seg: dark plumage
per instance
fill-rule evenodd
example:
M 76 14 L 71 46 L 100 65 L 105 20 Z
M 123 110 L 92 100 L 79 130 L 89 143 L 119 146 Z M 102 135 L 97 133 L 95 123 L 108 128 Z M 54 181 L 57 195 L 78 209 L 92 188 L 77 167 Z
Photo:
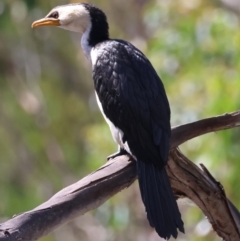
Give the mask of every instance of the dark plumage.
M 131 152 L 137 161 L 139 183 L 142 199 L 145 205 L 148 219 L 151 226 L 155 228 L 157 232 L 161 237 L 168 238 L 172 235 L 173 237 L 177 238 L 177 227 L 180 231 L 184 232 L 183 224 L 164 166 L 167 162 L 171 130 L 170 125 L 170 109 L 163 85 L 157 74 L 148 60 L 139 50 L 129 43 L 121 40 L 107 40 L 94 46 L 101 52 L 93 69 L 93 77 L 96 91 L 106 117 L 119 129 L 123 132 L 123 143 L 127 143 Z
M 93 5 L 86 3 L 82 3 L 89 12 L 91 19 L 92 27 L 92 31 L 90 32 L 89 39 L 89 45 L 94 46 L 98 43 L 103 41 L 109 38 L 109 36 L 108 29 L 109 29 L 106 16 L 101 10 Z

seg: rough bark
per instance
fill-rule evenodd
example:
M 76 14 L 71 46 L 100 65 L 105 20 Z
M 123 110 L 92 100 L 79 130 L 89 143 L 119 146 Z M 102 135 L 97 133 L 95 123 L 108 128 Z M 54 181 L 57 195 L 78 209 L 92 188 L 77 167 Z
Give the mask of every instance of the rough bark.
M 0 241 L 31 241 L 36 240 L 50 233 L 58 227 L 83 214 L 99 206 L 112 196 L 133 183 L 136 179 L 136 166 L 134 161 L 127 156 L 121 156 L 108 162 L 97 170 L 79 181 L 63 189 L 47 201 L 34 209 L 30 211 L 22 213 L 5 222 L 0 225 Z M 215 131 L 232 128 L 240 126 L 240 111 L 232 113 L 201 120 L 195 122 L 172 128 L 171 150 L 169 154 L 169 161 L 166 167 L 171 183 L 172 187 L 177 198 L 187 197 L 193 201 L 203 212 L 207 217 L 213 228 L 220 237 L 227 241 L 231 241 L 240 240 L 240 215 L 238 211 L 234 206 L 227 198 L 221 184 L 215 180 L 209 172 L 202 164 L 200 169 L 178 150 L 177 146 L 188 140 L 203 134 Z

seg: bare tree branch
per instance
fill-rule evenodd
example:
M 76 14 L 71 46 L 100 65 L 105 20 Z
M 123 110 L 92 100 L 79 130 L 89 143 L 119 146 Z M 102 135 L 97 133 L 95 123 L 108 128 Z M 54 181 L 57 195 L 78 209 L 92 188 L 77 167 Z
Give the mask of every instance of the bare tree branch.
M 136 166 L 134 161 L 130 161 L 130 157 L 126 156 L 121 156 L 108 162 L 93 173 L 87 176 L 76 183 L 63 189 L 46 202 L 32 210 L 18 215 L 0 225 L 0 241 L 31 241 L 36 240 L 48 234 L 58 227 L 68 222 L 78 216 L 98 207 L 109 198 L 130 185 L 136 180 Z M 225 193 L 220 183 L 214 179 L 203 165 L 203 170 L 198 167 L 177 150 L 176 147 L 187 140 L 206 133 L 240 126 L 240 111 L 206 119 L 173 128 L 171 144 L 172 149 L 169 156 L 169 161 L 166 168 L 168 172 L 173 190 L 177 197 L 188 197 L 201 209 L 208 218 L 214 229 L 220 237 L 227 241 L 234 241 L 240 239 L 239 230 L 240 216 L 238 211 L 231 202 L 227 200 Z
M 99 206 L 112 196 L 130 185 L 136 178 L 135 162 L 129 162 L 129 156 L 122 156 L 122 157 L 107 163 L 94 172 L 77 182 L 61 190 L 46 202 L 31 211 L 23 213 L 14 217 L 8 221 L 0 225 L 0 240 L 11 240 L 18 241 L 16 240 L 27 241 L 36 240 L 43 236 L 44 236 L 63 224 Z
M 229 129 L 240 126 L 240 111 L 236 111 L 238 112 L 228 113 L 219 116 L 203 119 L 198 121 L 174 127 L 172 129 L 171 148 L 172 148 L 176 147 L 189 140 L 193 138 L 207 133 L 214 132 L 221 130 Z
M 226 196 L 223 188 L 221 184 L 215 180 L 205 167 L 202 164 L 202 169 L 201 169 L 193 163 L 179 151 L 177 149 L 173 149 L 170 153 L 167 168 L 168 174 L 170 178 L 171 184 L 175 194 L 181 197 L 187 197 L 193 201 L 203 212 L 206 216 L 214 229 L 220 237 L 227 241 L 240 240 L 239 225 L 239 213 L 236 208 L 232 209 L 233 205 L 228 200 Z M 236 221 L 235 220 L 236 217 L 238 217 Z

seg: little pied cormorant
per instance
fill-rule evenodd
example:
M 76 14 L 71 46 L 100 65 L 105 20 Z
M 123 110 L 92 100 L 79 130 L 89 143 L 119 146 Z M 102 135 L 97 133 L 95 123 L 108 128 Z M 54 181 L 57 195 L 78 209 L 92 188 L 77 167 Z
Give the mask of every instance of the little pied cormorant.
M 171 130 L 170 123 L 170 108 L 163 84 L 148 59 L 136 48 L 131 44 L 125 41 L 109 38 L 108 25 L 107 19 L 105 15 L 99 8 L 87 3 L 76 3 L 56 7 L 44 18 L 34 22 L 31 27 L 48 26 L 55 26 L 82 34 L 81 42 L 81 46 L 86 56 L 92 64 L 93 77 L 96 94 L 96 98 L 100 109 L 104 117 L 110 128 L 113 138 L 119 146 L 119 152 L 111 156 L 111 158 L 126 152 L 132 156 L 137 162 L 137 166 L 140 191 L 150 225 L 155 228 L 160 237 L 168 239 L 172 236 L 176 238 L 178 233 L 177 229 L 184 233 L 183 223 L 174 197 L 166 171 L 164 167 L 168 159 L 169 147 Z

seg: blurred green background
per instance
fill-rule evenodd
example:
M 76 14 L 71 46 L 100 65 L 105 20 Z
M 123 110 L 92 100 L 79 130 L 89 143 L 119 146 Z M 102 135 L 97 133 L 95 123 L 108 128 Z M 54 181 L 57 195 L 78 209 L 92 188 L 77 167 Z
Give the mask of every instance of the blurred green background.
M 42 1 L 32 0 L 0 0 L 0 7 L 0 218 L 0 223 L 16 214 L 33 208 L 49 198 L 60 189 L 80 179 L 106 162 L 106 156 L 116 151 L 116 146 L 113 142 L 109 130 L 98 109 L 95 99 L 91 74 L 91 67 L 80 48 L 80 39 L 78 34 L 51 27 L 32 30 L 30 26 L 33 21 L 46 15 L 51 8 L 68 2 L 61 0 Z M 145 53 L 151 61 L 164 82 L 172 110 L 172 125 L 177 125 L 203 118 L 213 116 L 240 109 L 240 5 L 238 0 L 160 0 L 156 1 L 144 0 L 95 0 L 90 1 L 102 8 L 109 18 L 111 36 L 115 38 L 123 38 L 133 43 Z M 140 198 L 137 182 L 130 187 L 112 198 L 99 208 L 83 216 L 60 228 L 41 241 L 110 241 L 161 240 L 149 226 Z M 223 185 L 229 198 L 240 208 L 240 129 L 231 130 L 209 134 L 190 141 L 181 146 L 183 153 L 197 163 L 204 163 L 211 172 Z M 186 229 L 186 235 L 180 235 L 179 240 L 222 240 L 211 231 L 211 227 L 200 211 L 189 201 L 179 203 Z

